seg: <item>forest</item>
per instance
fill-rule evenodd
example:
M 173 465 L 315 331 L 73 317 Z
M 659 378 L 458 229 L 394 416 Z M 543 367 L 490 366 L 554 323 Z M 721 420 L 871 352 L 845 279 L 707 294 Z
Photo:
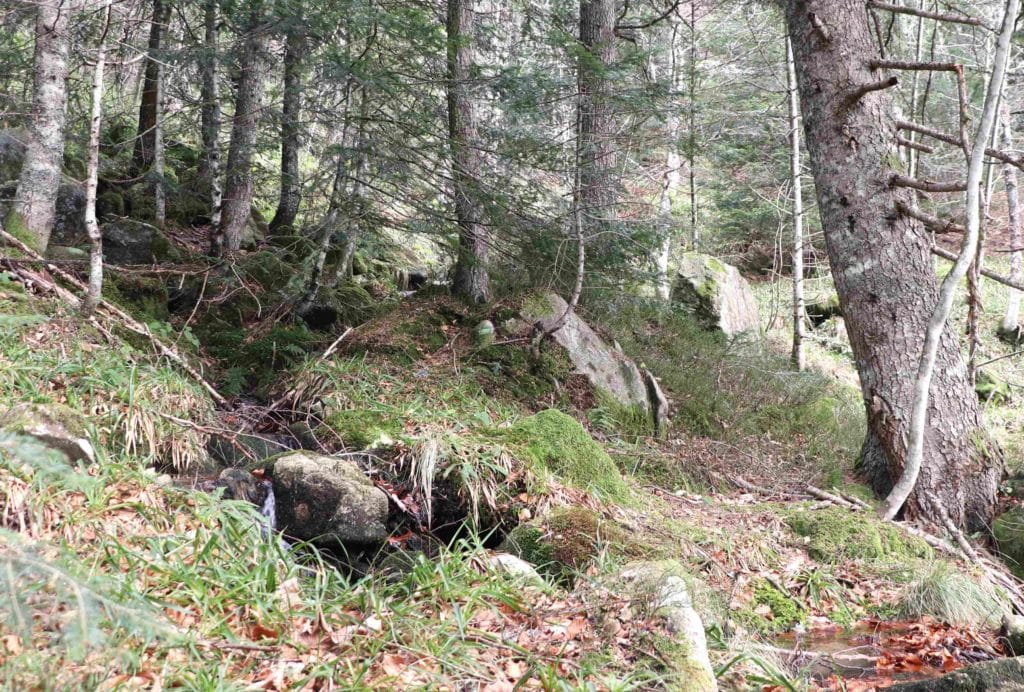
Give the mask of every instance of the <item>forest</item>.
M 978 691 L 1024 689 L 1024 251 L 1018 183 L 1024 52 L 1021 0 L 10 0 L 0 3 L 0 687 L 5 690 L 682 690 Z

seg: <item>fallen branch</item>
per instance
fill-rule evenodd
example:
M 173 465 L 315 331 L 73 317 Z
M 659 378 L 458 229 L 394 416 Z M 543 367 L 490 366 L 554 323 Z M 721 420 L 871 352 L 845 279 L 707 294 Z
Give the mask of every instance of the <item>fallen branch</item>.
M 159 352 L 177 365 L 205 389 L 218 404 L 225 405 L 227 400 L 196 370 L 189 364 L 183 356 L 152 333 L 149 328 L 107 301 L 101 299 L 98 306 L 101 311 L 116 319 L 129 330 L 145 337 L 156 347 Z M 0 226 L 0 238 L 36 260 L 44 260 L 40 255 L 17 238 L 8 233 Z M 82 291 L 86 291 L 87 287 L 74 276 L 50 263 L 44 263 L 45 269 Z M 76 305 L 80 302 L 79 298 L 52 282 L 52 289 L 61 297 Z
M 806 492 L 812 496 L 824 501 L 830 502 L 839 506 L 844 507 L 852 511 L 860 511 L 862 508 L 858 505 L 839 496 L 825 491 L 812 485 L 806 486 Z

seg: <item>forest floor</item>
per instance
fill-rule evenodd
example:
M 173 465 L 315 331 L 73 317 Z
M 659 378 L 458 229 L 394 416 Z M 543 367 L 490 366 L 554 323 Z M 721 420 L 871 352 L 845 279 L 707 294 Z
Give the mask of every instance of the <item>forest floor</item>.
M 253 507 L 193 489 L 180 473 L 205 455 L 206 435 L 248 417 L 261 406 L 241 397 L 235 411 L 219 412 L 196 382 L 150 354 L 150 345 L 100 321 L 85 323 L 35 288 L 0 272 L 0 404 L 59 403 L 87 416 L 99 461 L 85 469 L 50 463 L 35 445 L 0 435 L 0 563 L 10 600 L 0 607 L 0 678 L 19 689 L 238 689 L 687 689 L 685 675 L 672 665 L 678 653 L 663 622 L 617 579 L 624 567 L 638 560 L 671 561 L 685 579 L 704 623 L 719 684 L 724 689 L 874 689 L 894 680 L 933 676 L 971 662 L 1004 655 L 996 630 L 1003 602 L 970 568 L 936 553 L 921 541 L 879 521 L 859 504 L 875 501 L 853 478 L 852 461 L 862 430 L 855 393 L 840 372 L 793 377 L 781 357 L 759 346 L 712 341 L 681 324 L 622 306 L 593 317 L 661 377 L 677 416 L 670 434 L 658 438 L 624 411 L 595 399 L 555 357 L 531 366 L 523 343 L 474 348 L 471 327 L 484 315 L 499 323 L 507 304 L 480 315 L 442 298 L 415 298 L 367 322 L 328 360 L 319 356 L 336 335 L 319 335 L 262 387 L 271 401 L 292 393 L 291 405 L 315 401 L 326 451 L 343 450 L 353 429 L 338 412 L 360 412 L 358 431 L 378 426 L 405 452 L 427 439 L 444 439 L 452 470 L 491 453 L 493 431 L 552 407 L 571 414 L 615 461 L 625 485 L 615 498 L 564 478 L 544 477 L 492 510 L 516 515 L 485 535 L 469 530 L 435 541 L 398 571 L 349 569 L 312 550 L 294 550 L 261 533 Z M 489 557 L 518 520 L 535 529 L 547 546 L 539 583 L 496 569 Z M 857 499 L 841 506 L 812 496 L 809 485 Z M 384 481 L 410 504 L 423 498 L 391 479 Z M 408 535 L 398 532 L 385 552 L 402 555 Z M 485 468 L 476 466 L 472 481 L 488 489 Z

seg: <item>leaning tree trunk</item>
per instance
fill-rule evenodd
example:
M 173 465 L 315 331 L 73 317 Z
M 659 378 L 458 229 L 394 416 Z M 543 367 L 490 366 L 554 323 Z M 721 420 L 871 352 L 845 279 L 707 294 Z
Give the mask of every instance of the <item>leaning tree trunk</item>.
M 600 238 L 599 248 L 607 245 L 610 240 L 602 235 L 611 230 L 610 226 L 616 217 L 617 190 L 614 178 L 616 161 L 611 85 L 607 71 L 616 58 L 615 31 L 617 3 L 613 0 L 581 0 L 579 20 L 579 39 L 584 52 L 578 62 L 579 115 L 578 120 L 579 181 L 578 206 L 585 236 Z
M 201 62 L 201 120 L 202 154 L 199 173 L 202 184 L 208 195 L 207 199 L 210 211 L 210 226 L 215 229 L 220 225 L 222 191 L 220 178 L 221 164 L 220 143 L 221 115 L 218 76 L 218 12 L 219 0 L 204 0 L 204 46 Z
M 879 82 L 880 77 L 867 63 L 876 57 L 862 0 L 783 0 L 794 53 L 806 138 L 829 258 L 861 382 L 869 426 L 860 464 L 878 494 L 887 495 L 905 466 L 915 378 L 926 332 L 938 294 L 929 237 L 920 222 L 897 213 L 897 205 L 914 206 L 911 192 L 890 185 L 898 155 L 893 101 L 888 90 L 858 91 L 862 86 Z M 993 517 L 997 485 L 1003 469 L 1001 453 L 988 439 L 955 332 L 947 326 L 940 339 L 932 384 L 920 477 L 904 511 L 910 516 L 929 515 L 925 495 L 934 495 L 956 525 L 980 530 Z
M 477 121 L 471 86 L 474 47 L 474 0 L 448 0 L 446 29 L 447 33 L 447 59 L 448 69 L 447 92 L 449 139 L 452 166 L 454 203 L 459 232 L 458 256 L 454 274 L 453 291 L 471 302 L 482 303 L 489 299 L 489 278 L 487 266 L 490 237 L 483 222 L 480 189 L 481 156 L 477 144 Z
M 137 174 L 146 171 L 152 166 L 157 146 L 159 107 L 161 92 L 160 82 L 162 73 L 158 55 L 162 46 L 163 37 L 172 9 L 170 3 L 165 0 L 154 0 L 145 65 L 143 87 L 139 111 L 137 135 L 133 153 L 133 169 Z
M 281 152 L 280 195 L 278 207 L 269 227 L 271 232 L 278 233 L 293 229 L 300 203 L 300 187 L 299 154 L 301 129 L 300 120 L 303 85 L 302 74 L 305 46 L 305 38 L 298 29 L 288 32 L 284 66 L 284 85 L 281 130 Z
M 266 46 L 266 39 L 263 33 L 258 9 L 254 5 L 240 64 L 240 77 L 238 82 L 226 170 L 226 181 L 222 202 L 222 213 L 218 239 L 214 244 L 221 254 L 230 256 L 240 251 L 243 231 L 250 218 L 253 194 L 253 181 L 252 160 L 255 150 L 264 84 L 262 68 Z
M 41 253 L 45 251 L 54 224 L 56 199 L 61 180 L 65 131 L 69 43 L 68 24 L 70 11 L 63 0 L 47 0 L 36 3 L 35 47 L 34 52 L 34 88 L 27 149 L 13 204 L 6 223 L 9 232 L 19 237 Z

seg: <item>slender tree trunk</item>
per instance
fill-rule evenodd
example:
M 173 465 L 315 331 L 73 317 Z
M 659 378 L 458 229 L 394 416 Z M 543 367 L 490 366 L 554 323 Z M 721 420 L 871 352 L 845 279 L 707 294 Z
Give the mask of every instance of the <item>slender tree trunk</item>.
M 300 183 L 299 158 L 303 80 L 302 76 L 305 48 L 305 36 L 296 30 L 288 32 L 284 65 L 284 86 L 281 131 L 281 166 L 279 203 L 275 214 L 269 226 L 271 233 L 286 233 L 293 229 L 300 205 Z
M 696 124 L 697 107 L 696 103 L 698 79 L 697 60 L 697 37 L 696 0 L 690 0 L 690 14 L 689 31 L 690 35 L 688 69 L 688 129 L 687 152 L 689 196 L 690 206 L 689 212 L 691 249 L 695 251 L 699 249 L 700 237 L 700 231 L 698 225 L 698 213 L 697 184 L 695 163 L 697 146 L 697 129 Z
M 204 190 L 208 191 L 208 199 L 210 211 L 210 225 L 213 230 L 219 228 L 221 213 L 221 158 L 219 141 L 221 126 L 221 114 L 218 77 L 218 16 L 219 0 L 204 0 L 204 47 L 201 65 L 201 132 L 203 149 L 200 166 L 200 177 Z
M 489 299 L 489 276 L 487 267 L 490 239 L 488 231 L 483 222 L 483 211 L 480 198 L 481 155 L 478 146 L 477 120 L 472 88 L 475 34 L 474 0 L 447 0 L 447 63 L 448 69 L 447 92 L 449 142 L 452 164 L 454 205 L 459 231 L 458 256 L 454 273 L 453 292 L 474 303 L 483 303 Z
M 222 215 L 219 231 L 223 244 L 222 254 L 232 256 L 240 250 L 243 229 L 250 219 L 253 195 L 253 182 L 252 159 L 254 154 L 264 88 L 263 69 L 266 50 L 266 38 L 263 32 L 261 11 L 257 3 L 251 9 L 241 62 L 241 73 L 237 87 L 231 135 L 226 168 L 226 182 L 222 203 Z
M 601 237 L 610 232 L 616 217 L 617 194 L 615 176 L 616 154 L 611 86 L 607 72 L 616 59 L 615 28 L 617 3 L 613 0 L 581 0 L 579 22 L 579 39 L 585 52 L 578 61 L 579 116 L 578 121 L 579 162 L 580 170 L 579 209 L 582 218 L 584 234 L 593 245 L 606 246 L 611 239 Z
M 157 64 L 156 93 L 156 118 L 153 133 L 153 159 L 152 164 L 153 178 L 152 182 L 154 194 L 154 223 L 159 228 L 164 228 L 166 221 L 165 151 L 163 133 L 164 103 L 164 92 L 163 65 Z
M 898 151 L 892 96 L 887 90 L 871 91 L 851 101 L 860 86 L 877 82 L 880 76 L 869 69 L 868 62 L 876 56 L 862 0 L 783 0 L 794 55 L 805 133 L 829 258 L 862 386 L 869 428 L 860 463 L 876 491 L 887 496 L 906 465 L 914 394 L 914 379 L 907 374 L 917 372 L 926 334 L 938 296 L 929 235 L 919 221 L 896 214 L 897 203 L 913 205 L 911 192 L 889 185 Z M 995 493 L 1003 468 L 1000 450 L 989 443 L 956 335 L 947 326 L 938 342 L 932 391 L 942 395 L 930 398 L 920 477 L 905 509 L 909 516 L 929 515 L 926 494 L 939 498 L 954 524 L 975 529 L 985 526 L 995 510 Z
M 910 106 L 911 120 L 916 120 L 920 78 L 920 72 L 915 70 L 911 76 Z M 920 62 L 922 59 L 924 43 L 924 18 L 920 16 L 916 18 L 915 46 L 914 53 L 915 61 Z M 916 149 L 908 146 L 908 176 L 916 177 L 918 168 L 919 154 Z M 911 131 L 908 136 L 909 142 L 916 142 L 919 133 Z M 917 10 L 924 10 L 925 0 L 917 0 Z
M 791 357 L 794 367 L 799 371 L 805 370 L 806 362 L 804 343 L 805 317 L 804 297 L 803 226 L 803 202 L 801 168 L 800 136 L 801 118 L 794 60 L 791 42 L 787 38 L 787 81 L 791 146 L 791 182 L 793 198 L 792 214 L 793 220 L 793 246 L 792 265 L 793 287 L 792 305 L 793 313 L 793 339 Z
M 70 10 L 64 0 L 36 0 L 35 44 L 34 55 L 33 99 L 27 150 L 18 183 L 15 199 L 7 219 L 7 230 L 41 253 L 45 252 L 54 223 L 56 198 L 60 182 L 64 146 L 66 113 L 69 40 L 68 27 Z
M 111 0 L 105 0 L 103 9 L 105 13 L 104 27 L 96 54 L 94 69 L 86 186 L 85 226 L 90 240 L 90 259 L 88 289 L 87 294 L 81 308 L 83 314 L 87 316 L 92 314 L 101 300 L 103 277 L 103 258 L 102 235 L 97 219 L 96 206 L 98 179 L 100 136 L 106 53 L 106 42 L 111 20 Z
M 666 168 L 659 203 L 660 240 L 655 259 L 657 279 L 657 295 L 662 302 L 669 302 L 671 287 L 671 278 L 669 274 L 669 264 L 674 237 L 673 228 L 672 202 L 681 182 L 681 158 L 679 150 L 679 138 L 681 123 L 676 95 L 680 85 L 680 72 L 677 57 L 679 23 L 673 22 L 668 53 L 669 67 L 669 79 L 672 97 L 667 118 L 667 142 Z
M 172 8 L 168 0 L 153 0 L 153 7 L 145 66 L 143 87 L 138 120 L 138 126 L 133 155 L 133 168 L 137 175 L 151 168 L 156 149 L 160 94 L 161 90 L 160 80 L 162 72 L 160 62 L 160 54 L 163 38 Z
M 1019 283 L 1024 277 L 1024 263 L 1021 250 L 1023 241 L 1021 230 L 1021 222 L 1016 168 L 1009 164 L 1003 164 L 1002 171 L 1006 192 L 1009 244 L 1012 249 L 1011 258 L 1010 278 Z M 1010 288 L 1006 309 L 1001 323 L 1000 332 L 1016 341 L 1020 340 L 1020 323 L 1019 318 L 1021 299 L 1021 292 Z M 1001 109 L 1001 150 L 1011 151 L 1013 147 L 1013 136 L 1009 103 L 1004 99 Z

